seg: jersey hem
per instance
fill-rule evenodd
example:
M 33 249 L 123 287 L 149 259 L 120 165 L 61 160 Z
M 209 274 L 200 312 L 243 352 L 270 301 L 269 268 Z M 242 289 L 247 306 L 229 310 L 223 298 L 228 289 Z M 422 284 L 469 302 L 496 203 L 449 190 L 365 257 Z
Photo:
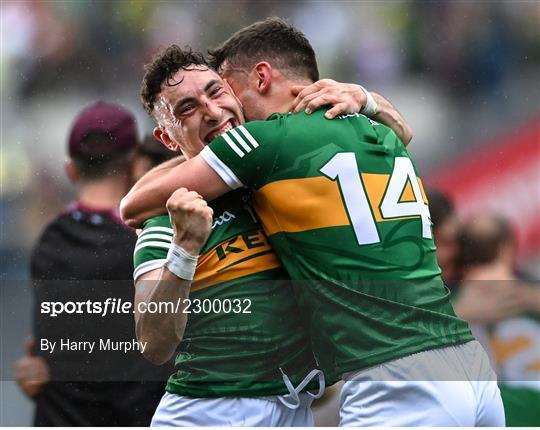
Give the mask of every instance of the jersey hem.
M 203 388 L 202 384 L 195 388 L 196 382 L 191 382 L 189 387 L 178 382 L 169 380 L 166 385 L 165 391 L 171 394 L 182 396 L 197 398 L 210 398 L 233 397 L 241 397 L 256 398 L 278 396 L 282 396 L 290 393 L 282 381 L 276 384 L 257 384 L 249 388 L 242 388 L 227 386 L 225 382 L 221 388 Z M 311 390 L 319 388 L 314 383 L 310 383 L 302 392 L 303 393 L 307 390 Z M 213 386 L 219 385 L 219 383 L 213 383 Z
M 341 379 L 346 373 L 361 371 L 363 371 L 371 367 L 409 356 L 415 354 L 434 349 L 455 345 L 460 345 L 475 340 L 475 339 L 469 331 L 469 333 L 460 335 L 455 339 L 447 342 L 435 342 L 431 341 L 412 347 L 401 349 L 399 354 L 394 353 L 390 354 L 381 354 L 369 359 L 354 359 L 343 361 L 341 363 L 334 374 L 340 375 Z

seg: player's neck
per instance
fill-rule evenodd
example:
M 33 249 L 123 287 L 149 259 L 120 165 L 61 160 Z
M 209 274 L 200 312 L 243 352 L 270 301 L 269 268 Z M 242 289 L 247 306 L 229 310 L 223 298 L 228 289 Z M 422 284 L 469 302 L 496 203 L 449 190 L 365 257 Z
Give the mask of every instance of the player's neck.
M 123 178 L 117 178 L 104 181 L 86 183 L 79 186 L 78 201 L 82 204 L 97 209 L 109 210 L 118 208 L 121 200 L 127 192 L 127 181 Z
M 283 79 L 273 88 L 274 92 L 272 98 L 271 109 L 273 111 L 269 113 L 269 115 L 273 113 L 286 113 L 291 112 L 294 101 L 296 97 L 293 95 L 292 88 L 299 85 L 308 85 L 309 83 L 302 81 L 292 81 L 288 79 Z

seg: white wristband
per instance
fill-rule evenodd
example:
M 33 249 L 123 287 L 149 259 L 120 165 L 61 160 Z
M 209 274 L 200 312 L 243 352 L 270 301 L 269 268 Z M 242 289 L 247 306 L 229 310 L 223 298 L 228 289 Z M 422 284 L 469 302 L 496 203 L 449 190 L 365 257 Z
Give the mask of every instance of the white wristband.
M 366 90 L 363 86 L 360 86 L 364 92 L 366 96 L 366 102 L 365 106 L 361 109 L 360 113 L 361 113 L 369 117 L 371 117 L 377 114 L 378 112 L 378 106 L 370 92 Z
M 190 281 L 193 280 L 198 260 L 198 256 L 194 256 L 190 254 L 180 246 L 174 243 L 171 243 L 164 266 L 166 267 L 179 278 Z

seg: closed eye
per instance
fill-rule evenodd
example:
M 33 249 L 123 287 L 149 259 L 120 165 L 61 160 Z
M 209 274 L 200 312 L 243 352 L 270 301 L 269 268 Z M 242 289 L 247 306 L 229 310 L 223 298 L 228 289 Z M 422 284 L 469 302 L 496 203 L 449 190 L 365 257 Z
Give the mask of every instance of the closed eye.
M 217 97 L 221 95 L 223 91 L 223 86 L 215 86 L 210 89 L 209 94 L 210 97 Z
M 194 103 L 186 103 L 182 105 L 177 109 L 176 114 L 179 116 L 183 116 L 191 114 L 196 108 L 196 104 Z
M 193 104 L 190 104 L 182 106 L 180 110 L 180 114 L 186 113 L 194 109 L 195 107 L 195 105 Z

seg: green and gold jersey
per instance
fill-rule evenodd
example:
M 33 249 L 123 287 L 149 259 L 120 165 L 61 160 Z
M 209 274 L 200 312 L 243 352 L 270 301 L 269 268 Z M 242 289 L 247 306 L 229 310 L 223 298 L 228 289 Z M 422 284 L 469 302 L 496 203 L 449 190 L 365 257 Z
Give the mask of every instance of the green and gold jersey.
M 169 379 L 166 388 L 168 392 L 196 398 L 234 396 L 248 397 L 287 394 L 282 378 L 280 368 L 297 383 L 315 366 L 306 327 L 296 304 L 293 289 L 247 201 L 249 194 L 246 190 L 238 190 L 212 202 L 215 216 L 210 237 L 201 252 L 189 298 L 190 302 L 188 320 L 183 340 L 179 346 L 175 372 Z M 172 240 L 173 232 L 168 216 L 158 216 L 147 221 L 139 237 L 134 253 L 135 279 L 148 272 L 163 266 Z
M 406 149 L 392 130 L 359 114 L 345 115 L 331 121 L 325 119 L 321 110 L 311 115 L 274 114 L 266 121 L 251 122 L 223 134 L 202 151 L 202 156 L 232 189 L 247 185 L 255 190 L 255 208 L 272 245 L 292 278 L 306 282 L 295 282 L 301 305 L 309 314 L 315 356 L 327 375 L 338 375 L 439 346 L 464 342 L 472 339 L 468 325 L 455 316 L 437 264 L 426 198 L 415 167 Z
M 510 427 L 527 426 L 540 426 L 540 317 L 532 313 L 524 313 L 500 321 L 489 327 L 490 344 L 494 358 L 506 417 L 506 425 Z

